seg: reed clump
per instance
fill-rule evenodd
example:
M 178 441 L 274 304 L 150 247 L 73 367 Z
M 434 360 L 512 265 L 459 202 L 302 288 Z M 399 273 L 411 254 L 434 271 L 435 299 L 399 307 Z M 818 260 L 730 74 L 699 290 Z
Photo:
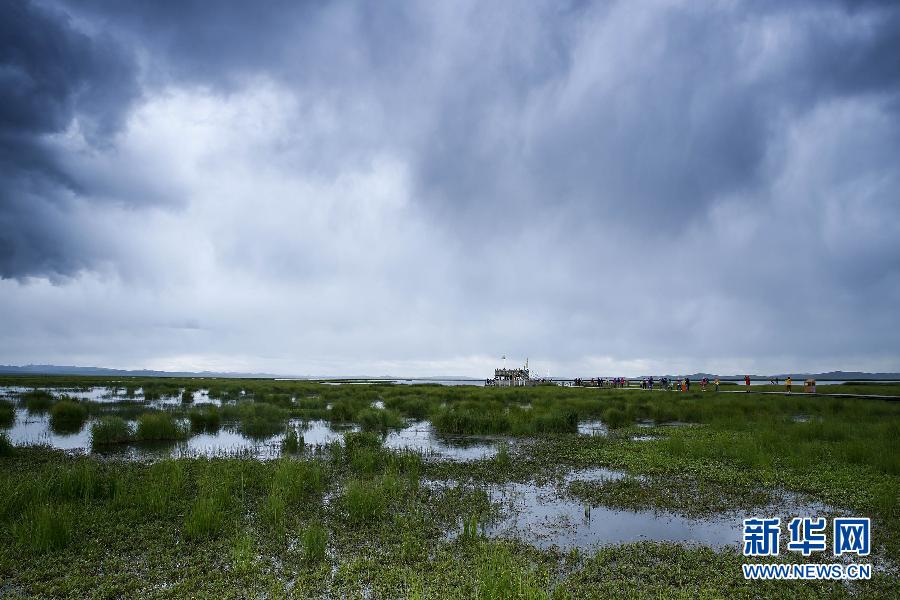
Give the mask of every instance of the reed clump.
M 182 440 L 187 437 L 187 429 L 177 421 L 174 416 L 168 413 L 159 412 L 157 413 L 146 413 L 138 417 L 135 438 L 139 441 L 167 441 Z
M 314 521 L 305 528 L 301 536 L 301 545 L 304 560 L 310 563 L 318 563 L 324 560 L 326 554 L 328 538 L 328 533 L 324 526 L 318 521 Z
M 104 416 L 92 424 L 90 432 L 92 447 L 96 448 L 101 446 L 126 443 L 134 440 L 134 433 L 131 427 L 123 418 L 116 416 Z
M 15 414 L 15 409 L 12 403 L 5 401 L 0 401 L 0 428 L 11 428 L 15 422 L 16 415 Z
M 58 433 L 70 433 L 79 431 L 82 427 L 88 415 L 87 409 L 83 404 L 73 400 L 67 399 L 61 399 L 53 405 L 50 411 L 50 425 L 53 430 Z
M 214 405 L 204 405 L 191 409 L 188 415 L 192 432 L 199 432 L 214 433 L 220 431 L 222 418 L 220 409 Z

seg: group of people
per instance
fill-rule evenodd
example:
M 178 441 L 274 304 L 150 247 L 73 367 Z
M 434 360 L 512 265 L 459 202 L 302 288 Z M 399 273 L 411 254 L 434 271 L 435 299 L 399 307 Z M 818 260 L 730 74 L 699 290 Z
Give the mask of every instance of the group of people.
M 676 391 L 689 392 L 691 385 L 691 381 L 689 377 L 670 379 L 665 377 L 660 379 L 661 384 L 663 389 Z M 708 377 L 703 377 L 700 381 L 700 390 L 706 392 L 711 382 Z M 720 384 L 718 376 L 713 380 L 714 390 L 718 393 Z M 653 389 L 653 377 L 647 379 L 647 389 Z
M 576 378 L 572 381 L 575 386 L 592 387 L 621 388 L 628 387 L 628 381 L 626 377 L 606 378 L 597 377 L 589 379 Z
M 690 392 L 691 382 L 689 377 L 671 379 L 667 377 L 663 377 L 657 380 L 652 376 L 640 379 L 640 388 L 651 390 L 657 389 Z M 624 388 L 629 387 L 630 383 L 626 377 L 607 378 L 597 377 L 589 379 L 576 378 L 572 381 L 575 386 L 616 388 Z M 706 392 L 711 383 L 714 387 L 714 391 L 718 392 L 720 387 L 719 377 L 715 377 L 712 381 L 707 377 L 703 377 L 700 381 L 700 390 Z M 792 393 L 792 379 L 789 375 L 785 380 L 785 389 L 787 393 Z M 751 377 L 745 374 L 744 381 L 746 393 L 751 391 Z M 769 379 L 777 383 L 779 379 Z
M 691 381 L 689 377 L 671 379 L 667 377 L 663 377 L 657 380 L 651 376 L 640 380 L 640 388 L 651 390 L 657 389 L 690 392 Z M 573 379 L 573 385 L 584 387 L 619 388 L 629 387 L 629 380 L 624 377 L 607 378 L 598 377 L 590 379 L 578 378 Z M 711 382 L 708 377 L 703 377 L 700 381 L 701 391 L 706 391 Z M 714 388 L 718 393 L 720 382 L 717 376 L 713 381 Z

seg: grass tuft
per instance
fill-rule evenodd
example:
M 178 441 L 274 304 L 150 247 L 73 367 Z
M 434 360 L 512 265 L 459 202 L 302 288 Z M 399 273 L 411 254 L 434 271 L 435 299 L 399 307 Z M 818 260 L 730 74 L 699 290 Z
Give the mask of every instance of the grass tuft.
M 87 409 L 83 404 L 69 399 L 62 399 L 54 404 L 50 411 L 50 425 L 54 432 L 61 433 L 73 433 L 78 431 L 82 428 L 87 417 Z
M 104 416 L 92 424 L 90 433 L 91 437 L 91 445 L 95 448 L 106 445 L 126 443 L 132 440 L 134 435 L 131 428 L 127 422 L 120 417 L 114 416 Z
M 212 433 L 218 432 L 221 427 L 221 413 L 217 406 L 210 405 L 193 408 L 189 413 L 190 426 L 192 431 Z
M 298 432 L 296 428 L 291 427 L 287 431 L 284 440 L 282 441 L 281 448 L 283 454 L 296 454 L 300 452 L 304 446 L 304 437 Z
M 320 523 L 316 521 L 307 526 L 301 537 L 301 543 L 303 551 L 303 557 L 307 562 L 314 563 L 320 562 L 325 559 L 328 537 L 328 532 Z
M 135 438 L 139 441 L 162 441 L 181 440 L 187 438 L 187 432 L 184 427 L 180 425 L 172 415 L 167 413 L 146 413 L 138 417 Z
M 254 549 L 254 540 L 249 531 L 243 531 L 234 538 L 231 546 L 232 562 L 232 566 L 236 573 L 243 575 L 247 575 L 255 569 L 256 563 L 256 555 Z
M 36 414 L 42 414 L 47 412 L 51 408 L 55 401 L 54 397 L 48 392 L 44 390 L 39 390 L 35 389 L 21 394 L 20 399 L 24 404 L 29 413 Z
M 0 428 L 9 428 L 13 426 L 15 422 L 15 409 L 11 402 L 4 401 L 0 401 Z
M 14 447 L 9 438 L 6 432 L 0 432 L 0 456 L 11 456 L 14 452 Z
M 186 539 L 193 540 L 209 539 L 215 537 L 225 528 L 225 504 L 220 494 L 212 494 L 210 495 L 202 495 L 196 499 L 185 517 L 184 534 Z
M 27 508 L 18 522 L 14 523 L 11 529 L 12 536 L 19 548 L 39 554 L 61 549 L 67 546 L 73 537 L 74 523 L 74 517 L 69 507 L 64 505 L 58 506 L 47 504 L 42 504 Z

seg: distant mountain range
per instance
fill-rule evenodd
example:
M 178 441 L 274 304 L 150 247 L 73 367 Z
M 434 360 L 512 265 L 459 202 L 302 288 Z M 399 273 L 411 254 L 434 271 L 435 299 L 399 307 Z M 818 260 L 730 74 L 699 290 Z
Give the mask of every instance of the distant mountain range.
M 213 372 L 209 371 L 197 372 L 186 371 L 175 372 L 142 369 L 134 370 L 113 369 L 109 368 L 50 365 L 26 365 L 22 366 L 0 365 L 0 374 L 65 375 L 100 376 L 147 377 L 268 378 L 323 379 L 360 380 L 367 379 L 453 381 L 476 381 L 480 379 L 462 376 L 400 377 L 386 375 L 376 376 L 313 376 L 279 375 L 267 373 Z M 762 380 L 776 378 L 783 380 L 789 376 L 799 381 L 809 378 L 825 381 L 830 380 L 900 380 L 900 373 L 878 373 L 832 371 L 823 373 L 797 373 L 768 375 L 750 374 L 752 380 Z M 692 379 L 715 378 L 717 374 L 705 373 L 695 373 L 687 376 Z M 743 380 L 744 374 L 739 375 L 717 375 L 722 380 Z M 665 375 L 670 378 L 683 376 Z
M 153 370 L 127 370 L 96 367 L 63 366 L 53 365 L 26 365 L 22 366 L 0 365 L 0 374 L 65 375 L 102 376 L 170 377 L 211 377 L 234 378 L 273 378 L 278 376 L 272 374 L 256 373 L 212 372 L 173 372 Z
M 373 376 L 364 375 L 342 376 L 327 376 L 293 375 L 261 373 L 223 372 L 204 371 L 200 372 L 184 371 L 166 371 L 142 369 L 128 370 L 99 367 L 89 367 L 58 365 L 25 365 L 21 366 L 7 365 L 0 365 L 0 374 L 59 375 L 145 377 L 194 377 L 217 378 L 253 378 L 276 379 L 307 379 L 316 380 L 329 379 L 352 380 L 369 380 L 374 379 L 397 380 L 464 381 L 471 380 L 476 381 L 480 379 L 460 376 L 420 377 L 399 377 L 387 375 Z
M 821 373 L 792 373 L 765 375 L 753 374 L 749 375 L 752 380 L 785 379 L 789 376 L 796 381 L 800 381 L 810 378 L 822 381 L 830 381 L 868 380 L 872 381 L 881 380 L 900 380 L 900 373 L 879 373 L 857 372 L 832 371 Z M 686 376 L 691 379 L 715 378 L 717 375 L 706 373 L 696 373 Z M 743 380 L 745 375 L 718 375 L 720 380 Z

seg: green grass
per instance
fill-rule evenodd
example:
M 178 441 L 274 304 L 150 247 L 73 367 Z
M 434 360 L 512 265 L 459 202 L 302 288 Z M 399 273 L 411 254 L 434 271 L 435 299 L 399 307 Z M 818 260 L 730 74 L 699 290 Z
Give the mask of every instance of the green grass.
M 578 410 L 570 405 L 537 403 L 527 410 L 516 403 L 484 402 L 465 401 L 456 404 L 438 408 L 432 415 L 432 423 L 437 432 L 444 434 L 506 434 L 519 436 L 536 435 L 547 433 L 572 433 L 577 431 L 579 416 Z
M 253 537 L 249 531 L 243 531 L 236 535 L 232 542 L 231 549 L 232 567 L 236 573 L 246 576 L 254 571 L 257 563 Z
M 128 423 L 120 417 L 116 416 L 104 416 L 92 424 L 90 432 L 91 440 L 91 447 L 96 448 L 109 445 L 126 443 L 132 441 L 134 437 L 134 433 Z
M 343 496 L 343 501 L 349 522 L 355 525 L 361 525 L 372 524 L 382 519 L 385 515 L 388 499 L 380 485 L 371 481 L 351 480 L 346 486 Z
M 402 417 L 399 412 L 387 409 L 369 408 L 364 408 L 356 413 L 356 420 L 364 430 L 383 430 L 391 428 L 400 428 L 406 425 L 405 421 Z
M 15 422 L 16 415 L 15 414 L 15 409 L 12 403 L 5 401 L 0 401 L 0 428 L 11 428 Z
M 305 506 L 323 493 L 325 486 L 325 469 L 319 461 L 301 461 L 285 458 L 274 461 L 274 470 L 263 510 L 264 519 L 271 528 L 280 530 L 302 513 Z
M 236 411 L 240 424 L 240 431 L 249 438 L 260 440 L 270 438 L 284 431 L 288 413 L 285 409 L 266 403 L 254 403 L 241 404 L 232 411 L 230 406 L 222 409 L 233 417 Z
M 301 542 L 302 552 L 304 560 L 310 563 L 318 563 L 324 560 L 326 553 L 328 538 L 328 533 L 324 526 L 316 520 L 305 528 L 301 536 Z
M 188 415 L 192 432 L 198 432 L 214 433 L 220 431 L 222 418 L 220 409 L 213 405 L 205 405 L 191 409 Z
M 297 454 L 304 448 L 304 439 L 303 437 L 296 428 L 289 427 L 285 433 L 285 437 L 281 444 L 281 449 L 283 454 Z
M 204 387 L 225 400 L 221 418 L 239 423 L 246 405 L 272 406 L 281 419 L 316 413 L 329 403 L 356 418 L 376 400 L 407 418 L 456 419 L 460 430 L 520 437 L 489 460 L 458 462 L 385 449 L 380 431 L 347 434 L 343 442 L 302 454 L 315 460 L 282 459 L 266 461 L 232 458 L 135 461 L 99 456 L 77 457 L 39 447 L 17 447 L 14 454 L 0 457 L 0 586 L 10 597 L 295 597 L 544 598 L 898 597 L 900 578 L 894 570 L 878 571 L 872 581 L 848 585 L 832 582 L 745 582 L 740 572 L 741 557 L 736 551 L 653 543 L 631 544 L 564 552 L 491 537 L 489 524 L 510 509 L 494 501 L 490 485 L 508 482 L 557 482 L 559 493 L 574 495 L 587 505 L 629 510 L 660 510 L 690 516 L 768 504 L 770 490 L 787 490 L 860 516 L 873 517 L 874 565 L 900 564 L 900 464 L 900 405 L 889 402 L 756 394 L 677 393 L 549 388 L 521 390 L 453 389 L 434 386 L 327 386 L 306 382 L 171 379 L 158 392 Z M 604 467 L 626 471 L 625 479 L 567 484 L 561 477 L 573 469 Z M 603 419 L 606 412 L 620 413 L 607 436 L 580 436 L 571 431 L 571 420 Z M 120 388 L 141 387 L 141 379 L 115 378 Z M 631 441 L 637 433 L 649 433 L 652 441 Z M 653 420 L 652 429 L 635 427 L 638 420 Z M 52 388 L 47 379 L 33 379 L 34 386 Z M 178 407 L 186 418 L 195 406 Z
M 53 395 L 45 390 L 33 390 L 20 394 L 19 398 L 29 412 L 33 414 L 43 414 L 50 410 L 55 401 Z
M 183 532 L 186 540 L 201 540 L 216 537 L 224 530 L 226 524 L 225 501 L 220 494 L 208 494 L 198 497 L 193 503 L 185 517 Z
M 70 508 L 65 505 L 38 504 L 29 507 L 25 510 L 18 521 L 13 524 L 11 534 L 17 549 L 36 554 L 40 554 L 65 548 L 72 541 L 75 524 L 75 518 Z
M 14 447 L 5 431 L 0 431 L 0 457 L 7 456 L 11 456 L 14 452 Z
M 138 417 L 135 435 L 135 439 L 139 441 L 168 441 L 181 440 L 187 438 L 187 433 L 186 428 L 179 423 L 172 414 L 159 412 L 161 413 L 146 413 Z
M 53 430 L 58 433 L 71 433 L 79 431 L 83 426 L 87 418 L 88 414 L 87 408 L 81 403 L 67 399 L 61 399 L 53 405 L 50 411 L 50 425 Z
M 153 464 L 139 474 L 133 476 L 124 484 L 120 488 L 120 493 L 115 498 L 117 506 L 134 511 L 140 514 L 155 517 L 161 517 L 169 515 L 180 502 L 185 495 L 185 485 L 186 481 L 185 468 L 181 461 L 165 460 Z

